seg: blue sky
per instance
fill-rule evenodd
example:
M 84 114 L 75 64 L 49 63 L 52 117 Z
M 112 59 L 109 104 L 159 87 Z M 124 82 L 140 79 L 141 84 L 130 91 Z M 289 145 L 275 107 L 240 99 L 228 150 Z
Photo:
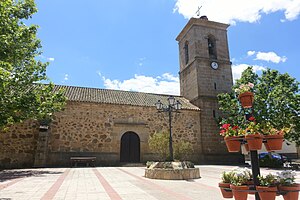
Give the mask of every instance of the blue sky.
M 286 72 L 300 81 L 300 36 L 300 22 L 299 18 L 300 8 L 300 0 L 269 0 L 265 1 L 257 0 L 207 0 L 203 1 L 193 0 L 91 0 L 84 1 L 68 0 L 35 0 L 39 11 L 34 16 L 30 23 L 38 24 L 40 28 L 38 34 L 43 46 L 41 60 L 50 62 L 47 72 L 48 77 L 56 84 L 115 89 L 172 94 L 179 94 L 179 88 L 178 73 L 179 69 L 178 50 L 178 45 L 175 39 L 190 17 L 194 16 L 199 4 L 201 7 L 201 15 L 207 15 L 210 20 L 231 24 L 228 30 L 229 47 L 234 77 L 238 78 L 241 72 L 249 65 L 253 65 L 258 72 L 268 67 L 284 73 Z

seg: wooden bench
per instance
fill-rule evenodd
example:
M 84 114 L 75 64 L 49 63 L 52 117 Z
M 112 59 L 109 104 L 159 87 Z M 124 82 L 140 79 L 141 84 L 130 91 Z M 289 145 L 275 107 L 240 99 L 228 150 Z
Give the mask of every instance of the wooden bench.
M 96 157 L 70 157 L 71 167 L 74 167 L 72 166 L 77 167 L 78 165 L 79 164 L 85 164 L 87 168 L 88 167 L 95 167 L 95 165 Z

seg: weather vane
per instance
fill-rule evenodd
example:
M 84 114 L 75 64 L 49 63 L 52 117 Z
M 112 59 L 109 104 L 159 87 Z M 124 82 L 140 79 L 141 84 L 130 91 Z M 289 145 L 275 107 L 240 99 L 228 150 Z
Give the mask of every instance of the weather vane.
M 198 10 L 196 12 L 197 16 L 200 17 L 200 9 L 203 7 L 201 6 L 199 7 L 198 5 Z

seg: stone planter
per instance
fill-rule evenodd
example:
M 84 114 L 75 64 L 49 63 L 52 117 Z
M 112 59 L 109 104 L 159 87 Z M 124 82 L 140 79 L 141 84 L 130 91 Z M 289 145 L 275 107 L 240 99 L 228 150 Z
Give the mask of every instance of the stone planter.
M 200 172 L 199 168 L 194 168 L 194 166 L 191 162 L 187 162 L 183 161 L 185 162 L 154 162 L 149 166 L 145 170 L 145 177 L 148 178 L 154 179 L 175 180 L 184 180 L 200 178 Z
M 153 169 L 145 169 L 145 177 L 147 178 L 154 179 L 173 180 L 182 180 L 195 179 L 200 178 L 200 172 L 199 168 L 180 169 L 167 169 L 155 168 Z

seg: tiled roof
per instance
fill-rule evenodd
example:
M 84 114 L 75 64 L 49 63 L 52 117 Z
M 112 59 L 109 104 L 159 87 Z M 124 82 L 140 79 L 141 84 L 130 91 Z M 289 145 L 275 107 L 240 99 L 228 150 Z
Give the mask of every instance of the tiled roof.
M 155 106 L 155 104 L 159 99 L 163 104 L 167 105 L 167 98 L 171 95 L 157 94 L 138 92 L 127 91 L 115 90 L 105 89 L 91 88 L 83 87 L 69 86 L 55 85 L 54 90 L 57 91 L 60 89 L 63 89 L 65 95 L 69 101 L 88 102 L 100 103 L 115 104 L 123 105 L 144 106 Z M 189 102 L 188 100 L 183 97 L 174 95 L 175 99 L 180 101 L 182 104 L 182 109 L 197 110 L 201 110 Z

